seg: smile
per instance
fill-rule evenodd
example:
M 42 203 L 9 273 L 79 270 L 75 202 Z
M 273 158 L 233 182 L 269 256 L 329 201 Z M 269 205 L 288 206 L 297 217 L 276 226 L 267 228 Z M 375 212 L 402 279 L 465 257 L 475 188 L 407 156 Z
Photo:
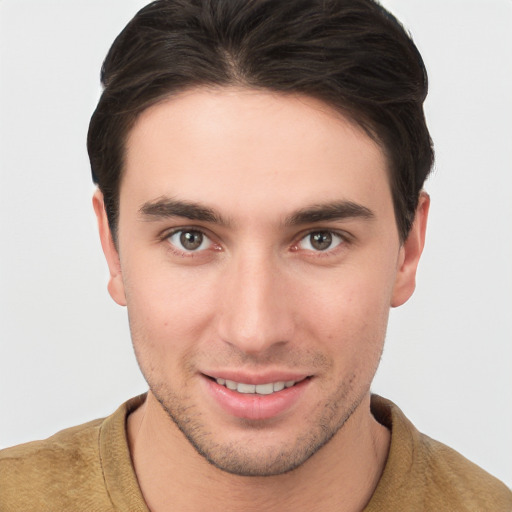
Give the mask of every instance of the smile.
M 243 375 L 238 372 L 227 372 L 222 377 L 205 375 L 206 379 L 202 380 L 217 405 L 231 417 L 243 418 L 250 420 L 265 420 L 280 416 L 293 408 L 295 404 L 305 396 L 310 386 L 312 376 L 297 374 L 293 375 L 288 372 L 276 372 L 272 375 Z M 234 377 L 242 382 L 232 380 Z
M 282 381 L 259 384 L 255 384 L 239 383 L 234 381 L 221 378 L 218 378 L 214 380 L 220 385 L 224 386 L 230 390 L 245 394 L 251 394 L 268 395 L 284 390 L 282 389 L 293 387 L 298 381 Z

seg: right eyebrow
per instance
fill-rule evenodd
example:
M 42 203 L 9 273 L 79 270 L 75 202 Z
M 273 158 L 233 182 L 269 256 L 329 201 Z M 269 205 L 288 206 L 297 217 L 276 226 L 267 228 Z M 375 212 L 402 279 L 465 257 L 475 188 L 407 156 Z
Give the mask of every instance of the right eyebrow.
M 156 220 L 175 217 L 179 217 L 193 220 L 226 225 L 227 223 L 223 218 L 212 209 L 208 207 L 192 202 L 178 200 L 164 196 L 149 202 L 144 203 L 138 212 L 148 220 Z

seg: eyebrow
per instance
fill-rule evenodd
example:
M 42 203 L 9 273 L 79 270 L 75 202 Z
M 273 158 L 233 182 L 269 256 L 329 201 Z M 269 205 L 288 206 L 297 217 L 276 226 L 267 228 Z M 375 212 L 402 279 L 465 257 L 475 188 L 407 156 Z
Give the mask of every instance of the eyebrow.
M 293 226 L 304 224 L 323 222 L 327 221 L 357 218 L 368 220 L 375 218 L 373 211 L 362 205 L 349 201 L 337 201 L 337 202 L 315 205 L 299 210 L 286 219 L 286 225 Z
M 211 208 L 196 203 L 170 198 L 165 196 L 143 204 L 139 211 L 144 217 L 158 219 L 178 217 L 223 225 L 230 223 Z M 339 201 L 323 204 L 313 205 L 299 210 L 286 218 L 285 225 L 291 226 L 335 220 L 340 220 L 354 218 L 361 218 L 365 220 L 372 220 L 376 216 L 370 209 L 360 204 L 349 201 Z
M 139 211 L 144 217 L 158 219 L 162 219 L 176 217 L 186 218 L 190 220 L 202 221 L 212 223 L 227 225 L 226 221 L 212 209 L 198 204 L 166 197 L 162 197 L 143 204 Z

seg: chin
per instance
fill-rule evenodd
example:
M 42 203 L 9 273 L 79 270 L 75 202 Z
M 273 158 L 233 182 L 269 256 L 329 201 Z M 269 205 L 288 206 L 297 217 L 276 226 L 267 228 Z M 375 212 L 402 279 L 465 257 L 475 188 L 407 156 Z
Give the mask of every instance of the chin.
M 226 427 L 213 424 L 210 416 L 205 420 L 205 414 L 198 411 L 198 407 L 194 405 L 182 405 L 191 403 L 190 398 L 186 396 L 179 396 L 160 386 L 151 386 L 151 391 L 167 415 L 198 454 L 214 467 L 229 474 L 248 477 L 266 477 L 286 474 L 300 467 L 324 447 L 342 428 L 367 395 L 367 390 L 354 396 L 354 391 L 349 385 L 339 388 L 330 398 L 317 406 L 313 414 L 304 415 L 302 420 L 294 420 L 292 425 L 283 422 L 281 432 L 279 426 L 266 421 L 241 420 L 235 431 L 227 432 Z M 297 432 L 297 424 L 301 428 Z M 219 435 L 222 430 L 224 435 Z

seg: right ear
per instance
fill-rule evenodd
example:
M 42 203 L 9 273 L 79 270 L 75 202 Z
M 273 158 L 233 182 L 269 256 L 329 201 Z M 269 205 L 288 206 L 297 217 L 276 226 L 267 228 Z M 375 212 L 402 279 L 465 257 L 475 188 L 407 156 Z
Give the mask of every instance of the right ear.
M 108 265 L 110 276 L 108 286 L 108 291 L 115 302 L 122 306 L 126 306 L 126 300 L 123 280 L 122 276 L 120 260 L 118 251 L 114 243 L 112 235 L 105 210 L 103 194 L 98 188 L 93 196 L 93 206 L 97 219 L 100 238 L 103 251 Z

